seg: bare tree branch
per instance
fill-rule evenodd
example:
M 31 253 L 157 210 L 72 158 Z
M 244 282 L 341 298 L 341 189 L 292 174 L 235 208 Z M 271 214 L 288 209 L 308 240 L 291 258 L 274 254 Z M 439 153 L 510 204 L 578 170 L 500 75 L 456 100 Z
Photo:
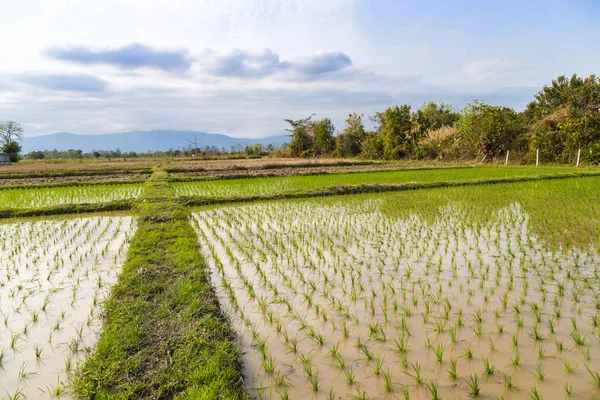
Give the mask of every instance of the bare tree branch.
M 8 144 L 13 141 L 17 139 L 23 139 L 24 130 L 22 126 L 18 122 L 14 121 L 5 121 L 0 123 L 0 140 L 3 146 Z

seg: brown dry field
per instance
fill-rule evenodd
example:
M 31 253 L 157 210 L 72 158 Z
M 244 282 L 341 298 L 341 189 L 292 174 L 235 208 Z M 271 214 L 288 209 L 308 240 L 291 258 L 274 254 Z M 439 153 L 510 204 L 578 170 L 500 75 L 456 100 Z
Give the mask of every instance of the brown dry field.
M 177 168 L 196 169 L 200 168 L 211 169 L 227 169 L 239 167 L 254 168 L 270 164 L 292 165 L 299 164 L 316 163 L 320 164 L 325 163 L 334 163 L 345 162 L 338 159 L 304 159 L 282 158 L 265 158 L 255 159 L 211 159 L 205 160 L 201 159 L 197 160 L 188 158 L 182 159 L 153 158 L 143 159 L 114 160 L 110 161 L 86 160 L 66 160 L 38 161 L 23 161 L 6 166 L 0 166 L 0 174 L 24 171 L 67 170 L 97 170 L 130 169 L 149 168 L 155 166 L 160 166 L 166 168 Z M 354 160 L 346 160 L 350 163 L 357 162 Z
M 251 169 L 208 170 L 202 171 L 178 172 L 171 173 L 172 176 L 179 178 L 200 179 L 204 178 L 217 179 L 235 177 L 259 177 L 282 176 L 289 176 L 306 175 L 326 173 L 353 172 L 354 171 L 369 171 L 387 169 L 396 169 L 401 167 L 396 164 L 381 164 L 372 164 L 344 165 L 309 167 L 295 168 L 291 167 L 262 169 L 255 168 Z

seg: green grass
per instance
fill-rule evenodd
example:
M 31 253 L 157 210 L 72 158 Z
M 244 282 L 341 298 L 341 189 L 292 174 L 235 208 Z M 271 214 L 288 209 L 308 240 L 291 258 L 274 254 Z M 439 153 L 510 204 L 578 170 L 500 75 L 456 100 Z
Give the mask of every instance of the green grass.
M 137 207 L 138 229 L 132 240 L 123 270 L 105 305 L 103 330 L 95 349 L 78 371 L 74 384 L 78 396 L 89 398 L 184 398 L 207 399 L 219 398 L 238 399 L 246 398 L 241 372 L 238 349 L 233 342 L 231 327 L 222 313 L 213 289 L 208 280 L 208 272 L 199 251 L 197 236 L 189 223 L 189 211 L 176 201 L 163 173 L 157 172 L 147 184 L 143 199 Z
M 525 176 L 539 174 L 550 174 L 572 172 L 579 171 L 575 168 L 559 167 L 467 167 L 463 168 L 434 168 L 352 173 L 335 173 L 306 176 L 276 177 L 245 179 L 236 179 L 190 182 L 174 182 L 173 186 L 177 196 L 228 197 L 291 193 L 301 191 L 322 189 L 340 186 L 368 184 L 377 184 L 381 185 L 411 182 L 425 182 L 448 181 Z

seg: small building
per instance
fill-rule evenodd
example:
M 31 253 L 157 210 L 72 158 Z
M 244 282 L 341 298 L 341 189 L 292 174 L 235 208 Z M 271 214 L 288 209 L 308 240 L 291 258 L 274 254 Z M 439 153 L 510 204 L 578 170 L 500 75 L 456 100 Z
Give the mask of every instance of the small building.
M 10 160 L 9 155 L 4 153 L 0 153 L 0 165 L 10 165 Z

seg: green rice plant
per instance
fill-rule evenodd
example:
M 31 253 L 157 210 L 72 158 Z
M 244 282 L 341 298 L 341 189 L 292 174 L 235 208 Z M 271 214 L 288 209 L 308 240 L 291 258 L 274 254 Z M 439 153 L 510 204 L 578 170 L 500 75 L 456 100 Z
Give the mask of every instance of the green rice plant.
M 375 360 L 375 364 L 373 367 L 373 374 L 376 376 L 380 376 L 382 372 L 384 363 L 384 358 L 376 357 Z
M 420 385 L 424 383 L 423 377 L 421 375 L 421 367 L 418 361 L 415 364 L 411 364 L 413 371 L 413 373 L 404 372 L 408 375 L 414 380 L 417 385 Z
M 318 392 L 319 390 L 320 385 L 319 381 L 318 372 L 316 372 L 314 373 L 308 377 L 310 382 L 311 387 L 314 392 Z
M 445 347 L 440 343 L 438 343 L 434 350 L 436 361 L 439 363 L 437 364 L 442 364 Z
M 567 397 L 571 397 L 573 393 L 573 389 L 572 385 L 571 385 L 567 382 L 565 382 L 564 386 L 565 392 L 567 396 Z
M 373 360 L 374 356 L 365 343 L 362 343 L 359 347 L 360 350 L 368 361 L 369 361 Z
M 408 353 L 408 341 L 404 335 L 400 335 L 398 334 L 394 339 L 393 337 L 394 347 L 394 351 L 401 355 L 404 354 Z
M 472 359 L 474 354 L 474 352 L 470 344 L 469 344 L 465 350 L 463 356 L 469 359 Z
M 477 375 L 473 373 L 473 374 L 468 375 L 465 379 L 465 381 L 469 387 L 470 392 L 471 396 L 476 397 L 474 398 L 479 398 L 480 392 L 480 388 L 479 379 Z
M 508 390 L 512 392 L 512 391 L 516 391 L 519 387 L 513 383 L 511 374 L 506 373 L 502 373 L 502 385 Z
M 344 368 L 344 373 L 346 380 L 347 385 L 351 386 L 352 385 L 354 384 L 356 378 L 352 368 L 346 368 L 345 370 Z
M 570 338 L 574 341 L 577 346 L 585 346 L 586 344 L 587 335 L 582 334 L 582 333 L 574 328 L 570 333 Z
M 452 357 L 450 359 L 450 368 L 446 370 L 448 372 L 450 379 L 455 380 L 457 379 L 457 359 Z
M 564 350 L 564 345 L 562 341 L 557 339 L 556 338 L 554 342 L 557 350 L 558 351 L 562 353 Z
M 514 347 L 518 347 L 519 343 L 519 339 L 517 335 L 515 334 L 513 334 L 512 338 L 512 342 Z
M 381 372 L 384 379 L 384 388 L 387 393 L 390 393 L 394 391 L 394 385 L 391 373 L 389 370 L 385 370 Z
M 575 369 L 575 368 L 566 358 L 563 358 L 563 366 L 566 373 L 569 374 L 574 373 Z
M 355 386 L 356 392 L 356 393 L 353 397 L 358 400 L 365 400 L 367 399 L 367 395 L 366 391 L 361 391 L 358 385 Z
M 266 374 L 271 375 L 269 374 L 273 374 L 276 369 L 277 365 L 274 358 L 273 357 L 269 357 L 263 364 L 263 368 Z
M 438 383 L 434 381 L 428 380 L 428 382 L 424 384 L 426 388 L 429 392 L 432 400 L 439 400 L 440 398 L 438 392 Z
M 483 359 L 485 374 L 489 375 L 493 375 L 496 371 L 496 367 L 486 358 Z
M 531 384 L 529 393 L 529 399 L 534 400 L 541 400 L 541 396 L 536 386 Z
M 541 363 L 537 363 L 536 366 L 535 370 L 532 373 L 538 380 L 543 381 L 545 377 L 545 372 L 542 364 Z
M 587 364 L 586 367 L 586 369 L 592 378 L 594 384 L 599 388 L 600 388 L 600 373 L 595 371 L 592 371 Z
M 545 348 L 544 346 L 540 344 L 537 349 L 538 357 L 539 359 L 543 359 L 547 357 L 546 354 Z
M 533 329 L 533 330 L 529 335 L 536 341 L 541 341 L 545 340 L 545 338 L 537 328 L 537 326 L 536 325 Z
M 280 387 L 286 387 L 290 385 L 289 378 L 289 376 L 287 374 L 277 373 L 274 378 L 274 380 L 277 386 Z

